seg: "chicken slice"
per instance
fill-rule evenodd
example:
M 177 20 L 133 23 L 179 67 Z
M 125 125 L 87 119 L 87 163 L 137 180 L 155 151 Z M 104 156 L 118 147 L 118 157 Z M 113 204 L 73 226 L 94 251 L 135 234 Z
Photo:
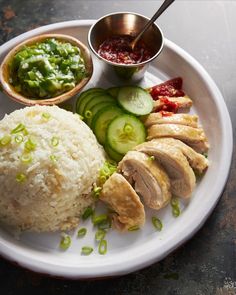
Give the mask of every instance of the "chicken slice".
M 119 230 L 124 231 L 135 226 L 140 227 L 145 223 L 145 213 L 143 204 L 141 202 L 139 197 L 129 183 L 122 175 L 118 173 L 114 173 L 105 183 L 101 192 L 100 199 L 109 205 L 116 212 L 113 216 L 113 226 Z
M 156 112 L 158 113 L 151 113 L 147 118 L 144 123 L 147 128 L 153 125 L 160 124 L 176 124 L 190 126 L 196 128 L 198 127 L 198 116 L 196 115 L 182 114 L 172 114 L 169 116 L 162 116 L 162 113 L 160 112 Z
M 150 141 L 141 144 L 135 147 L 135 150 L 146 153 L 150 156 L 154 156 L 155 158 L 162 166 L 164 168 L 170 179 L 171 187 L 171 192 L 175 195 L 184 198 L 189 198 L 191 195 L 194 189 L 196 181 L 195 175 L 186 158 L 181 151 L 177 148 L 173 146 L 163 143 L 156 141 Z
M 152 141 L 157 142 L 155 141 L 167 144 L 175 147 L 181 150 L 181 151 L 187 159 L 189 163 L 193 170 L 199 174 L 201 174 L 206 170 L 209 165 L 209 162 L 202 154 L 198 153 L 190 147 L 181 141 L 176 139 L 170 138 L 162 138 L 158 139 L 155 139 Z
M 164 99 L 166 99 L 166 98 L 171 102 L 176 103 L 178 105 L 178 109 L 182 110 L 186 110 L 190 108 L 191 107 L 193 103 L 191 99 L 187 96 L 179 97 L 162 97 L 160 96 L 158 100 L 154 101 L 154 104 L 153 111 L 157 111 L 162 110 L 162 109 L 165 104 Z
M 129 151 L 118 165 L 118 169 L 131 184 L 135 189 L 135 190 L 143 199 L 145 204 L 149 207 L 157 210 L 162 208 L 166 206 L 169 202 L 171 198 L 170 183 L 169 177 L 159 163 L 151 158 L 145 154 L 137 151 Z
M 161 124 L 159 125 L 152 125 L 148 130 L 148 135 L 147 140 L 151 140 L 155 138 L 171 137 L 182 141 L 191 147 L 196 151 L 200 153 L 206 152 L 208 150 L 209 146 L 208 141 L 205 134 L 203 129 L 201 128 L 195 128 L 188 126 L 181 125 L 175 124 Z

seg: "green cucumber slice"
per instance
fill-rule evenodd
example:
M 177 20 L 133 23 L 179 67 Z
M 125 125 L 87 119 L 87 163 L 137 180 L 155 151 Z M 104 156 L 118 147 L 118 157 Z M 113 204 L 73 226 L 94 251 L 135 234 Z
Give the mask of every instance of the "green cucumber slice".
M 115 100 L 109 95 L 105 93 L 103 95 L 103 93 L 96 96 L 93 96 L 93 98 L 87 102 L 87 103 L 84 108 L 84 110 L 82 116 L 86 118 L 87 117 L 86 114 L 87 111 L 91 111 L 91 108 L 101 102 L 111 102 L 115 103 Z
M 109 87 L 106 91 L 113 97 L 116 98 L 118 97 L 118 93 L 120 89 L 120 87 L 112 87 L 110 89 Z
M 109 106 L 113 106 L 117 105 L 113 102 L 101 102 L 97 104 L 91 108 L 91 117 L 87 118 L 85 118 L 85 122 L 90 126 L 92 125 L 92 121 L 95 116 L 96 116 L 97 112 L 104 108 L 104 107 Z
M 123 86 L 125 87 L 121 87 L 118 93 L 118 97 L 117 98 L 120 105 L 127 111 L 131 113 L 139 116 L 140 115 L 144 115 L 148 114 L 152 111 L 153 107 L 153 100 L 150 94 L 140 87 L 136 86 Z
M 96 96 L 100 94 L 105 93 L 105 91 L 106 90 L 102 89 L 95 90 L 95 88 L 89 89 L 91 91 L 87 91 L 87 93 L 82 93 L 81 96 L 78 97 L 76 107 L 76 112 L 81 115 L 82 115 L 84 108 L 88 101 L 94 96 Z
M 101 144 L 105 144 L 106 139 L 106 135 L 107 127 L 112 120 L 123 113 L 123 112 L 119 107 L 115 106 L 108 106 L 103 109 L 99 111 L 92 121 L 92 129 L 97 138 L 98 142 Z
M 107 144 L 105 146 L 105 150 L 109 157 L 113 160 L 117 162 L 120 162 L 122 159 L 124 155 L 120 154 L 116 152 Z
M 124 114 L 119 116 L 112 120 L 107 129 L 107 134 L 106 140 L 108 145 L 116 152 L 120 154 L 126 154 L 130 150 L 131 150 L 136 146 L 140 144 L 145 141 L 146 137 L 146 130 L 142 122 L 136 117 L 128 114 Z

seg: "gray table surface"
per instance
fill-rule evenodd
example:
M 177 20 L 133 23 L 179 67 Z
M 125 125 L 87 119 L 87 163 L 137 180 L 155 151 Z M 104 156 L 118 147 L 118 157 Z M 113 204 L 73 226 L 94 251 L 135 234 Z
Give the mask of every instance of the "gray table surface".
M 12 265 L 4 259 L 0 259 L 0 286 L 1 294 L 15 294 L 19 293 L 40 294 L 99 294 L 127 295 L 148 294 L 188 295 L 223 294 L 236 294 L 236 182 L 235 155 L 233 155 L 232 165 L 228 181 L 218 205 L 201 230 L 187 243 L 162 261 L 147 268 L 119 278 L 97 281 L 69 281 L 43 277 Z M 222 92 L 230 114 L 234 131 L 236 126 L 236 1 L 194 1 L 190 0 L 186 1 L 177 0 L 159 20 L 158 24 L 162 27 L 165 37 L 175 42 L 197 59 L 206 69 L 213 78 Z M 0 0 L 0 45 L 15 36 L 36 27 L 56 22 L 77 19 L 96 19 L 110 12 L 123 11 L 133 11 L 151 17 L 159 6 L 162 1 L 129 1 L 123 0 L 117 1 L 43 0 Z

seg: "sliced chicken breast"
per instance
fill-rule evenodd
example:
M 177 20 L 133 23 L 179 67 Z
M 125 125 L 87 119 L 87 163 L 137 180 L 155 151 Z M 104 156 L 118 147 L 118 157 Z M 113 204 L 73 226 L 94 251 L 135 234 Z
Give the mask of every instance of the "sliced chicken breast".
M 118 169 L 130 183 L 134 187 L 136 192 L 142 197 L 145 204 L 149 207 L 157 210 L 166 206 L 169 202 L 171 198 L 170 183 L 169 177 L 159 163 L 151 158 L 145 154 L 137 151 L 129 151 L 125 156 L 119 164 Z
M 181 150 L 181 151 L 187 159 L 189 163 L 193 170 L 199 174 L 201 174 L 206 170 L 209 165 L 209 161 L 202 154 L 198 153 L 190 147 L 181 141 L 176 139 L 170 138 L 161 138 L 160 139 L 156 139 L 152 140 L 155 141 L 167 144 L 171 146 L 173 146 Z
M 160 96 L 158 100 L 154 101 L 154 104 L 153 111 L 157 111 L 162 110 L 162 109 L 165 104 L 164 99 L 166 98 L 171 102 L 177 103 L 178 107 L 178 109 L 184 110 L 188 110 L 192 105 L 193 103 L 191 99 L 187 96 L 181 97 L 162 97 Z
M 113 216 L 113 226 L 119 230 L 124 231 L 135 226 L 140 227 L 145 223 L 145 213 L 143 204 L 141 202 L 139 197 L 129 183 L 122 175 L 118 173 L 114 173 L 105 183 L 101 192 L 100 199 L 106 203 L 116 212 Z
M 206 152 L 208 150 L 209 146 L 206 136 L 203 129 L 199 128 L 195 128 L 188 126 L 181 125 L 175 124 L 162 124 L 158 125 L 152 125 L 148 130 L 148 135 L 147 140 L 151 140 L 155 138 L 171 137 L 172 138 L 178 139 L 182 141 L 191 147 L 196 151 L 200 153 Z
M 184 198 L 189 198 L 191 195 L 195 187 L 196 179 L 193 171 L 188 162 L 186 158 L 181 151 L 177 148 L 173 146 L 163 143 L 156 141 L 151 141 L 138 145 L 135 150 L 146 153 L 150 156 L 154 156 L 157 161 L 162 165 L 168 175 L 170 179 L 171 187 L 171 192 L 175 195 Z
M 151 113 L 144 122 L 145 126 L 147 128 L 153 125 L 160 124 L 177 124 L 181 125 L 190 126 L 194 128 L 197 128 L 198 126 L 198 116 L 196 115 L 182 114 L 171 114 L 168 116 L 162 116 L 162 113 L 160 112 L 156 112 L 158 113 Z

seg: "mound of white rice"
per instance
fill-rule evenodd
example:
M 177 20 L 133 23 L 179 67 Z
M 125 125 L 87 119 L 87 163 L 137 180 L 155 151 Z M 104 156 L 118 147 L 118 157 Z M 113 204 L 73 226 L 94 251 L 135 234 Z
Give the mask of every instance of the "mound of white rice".
M 97 181 L 98 172 L 105 160 L 103 150 L 90 129 L 77 115 L 54 106 L 35 106 L 17 110 L 6 116 L 0 122 L 0 221 L 21 230 L 40 231 L 70 230 L 78 225 L 80 215 L 84 212 L 85 208 L 93 203 L 93 199 L 90 193 L 93 185 Z

